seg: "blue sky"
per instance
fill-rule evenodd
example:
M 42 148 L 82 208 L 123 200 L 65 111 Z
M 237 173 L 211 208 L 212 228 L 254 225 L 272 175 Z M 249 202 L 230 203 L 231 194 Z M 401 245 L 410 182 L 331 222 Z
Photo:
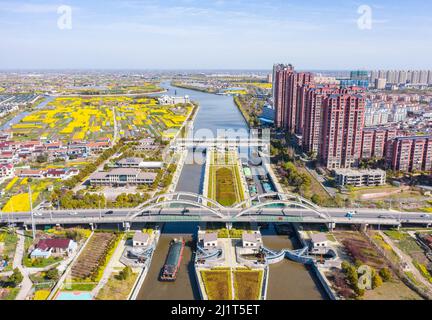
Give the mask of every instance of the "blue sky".
M 387 0 L 336 0 L 332 1 L 314 0 L 169 0 L 86 0 L 34 1 L 0 0 L 0 68 L 67 68 L 216 69 L 270 69 L 274 62 L 292 63 L 299 69 L 321 69 L 432 68 L 432 1 L 426 0 L 395 1 Z M 57 10 L 62 4 L 72 7 L 72 29 L 59 29 L 57 23 L 60 16 Z M 356 10 L 363 5 L 368 5 L 372 10 L 372 30 L 363 30 L 358 27 L 357 21 L 361 14 Z

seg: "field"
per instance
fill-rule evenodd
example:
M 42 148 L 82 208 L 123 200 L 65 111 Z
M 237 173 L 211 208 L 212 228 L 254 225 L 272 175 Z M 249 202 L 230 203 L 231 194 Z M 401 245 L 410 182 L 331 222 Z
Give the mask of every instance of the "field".
M 0 232 L 0 242 L 4 244 L 4 246 L 3 251 L 1 255 L 4 259 L 6 256 L 9 260 L 9 262 L 7 266 L 3 271 L 11 271 L 12 269 L 12 262 L 15 254 L 16 248 L 18 242 L 18 238 L 16 234 L 14 233 L 9 233 L 5 231 L 1 231 L 3 232 Z
M 410 256 L 415 267 L 419 270 L 421 275 L 427 280 L 432 283 L 432 270 L 430 262 L 426 255 L 424 251 L 416 241 L 416 240 L 406 233 L 401 231 L 394 230 L 392 231 L 385 231 L 385 234 L 391 238 L 399 248 L 406 254 Z
M 138 273 L 133 273 L 129 278 L 125 280 L 121 280 L 117 279 L 115 275 L 111 276 L 107 283 L 101 290 L 95 300 L 126 300 L 128 297 L 138 276 Z
M 98 277 L 100 269 L 106 263 L 107 257 L 114 246 L 118 237 L 115 233 L 109 233 L 97 232 L 92 237 L 87 244 L 84 250 L 80 255 L 72 267 L 72 278 L 75 279 L 86 280 L 94 280 Z
M 261 293 L 261 288 L 263 281 L 263 271 L 261 270 L 257 271 L 253 270 L 237 270 L 233 272 L 234 277 L 235 297 L 236 300 L 259 300 Z
M 21 179 L 15 176 L 10 182 L 6 182 L 8 187 L 4 188 L 7 192 L 1 200 L 7 199 L 6 203 L 1 210 L 4 212 L 17 212 L 30 211 L 30 204 L 28 190 L 28 179 L 25 178 Z M 42 195 L 47 196 L 47 190 L 48 186 L 57 184 L 61 180 L 53 179 L 38 179 L 31 182 L 32 197 L 33 207 L 37 204 L 38 199 L 43 198 Z
M 231 281 L 230 270 L 206 270 L 201 272 L 201 274 L 207 295 L 209 300 L 232 300 L 232 285 Z
M 210 155 L 210 161 L 208 193 L 210 198 L 215 200 L 224 206 L 231 206 L 244 200 L 244 192 L 242 187 L 241 178 L 237 162 L 237 154 L 234 152 L 218 153 L 212 152 Z
M 160 106 L 155 98 L 137 98 L 122 96 L 106 96 L 104 97 L 61 97 L 56 99 L 43 108 L 35 111 L 27 116 L 20 122 L 12 127 L 14 137 L 18 140 L 30 140 L 34 139 L 59 140 L 67 142 L 74 140 L 78 141 L 85 140 L 92 141 L 102 138 L 114 138 L 115 121 L 117 123 L 119 136 L 124 137 L 134 136 L 138 133 L 144 132 L 156 136 L 167 138 L 173 137 L 183 124 L 194 108 L 190 105 Z
M 383 257 L 381 257 L 377 251 L 368 241 L 361 233 L 353 231 L 334 231 L 333 234 L 338 242 L 342 243 L 347 253 L 351 257 L 352 262 L 361 261 L 362 263 L 379 270 L 387 266 L 387 264 Z
M 261 89 L 271 89 L 272 87 L 272 83 L 256 82 L 241 82 L 236 84 L 243 86 L 252 86 L 257 87 Z

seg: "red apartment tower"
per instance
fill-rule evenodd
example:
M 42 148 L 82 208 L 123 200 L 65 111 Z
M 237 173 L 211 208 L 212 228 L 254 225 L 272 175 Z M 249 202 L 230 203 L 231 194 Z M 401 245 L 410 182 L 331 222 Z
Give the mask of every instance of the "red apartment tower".
M 327 96 L 333 93 L 338 93 L 338 89 L 335 87 L 309 87 L 306 92 L 303 119 L 303 150 L 307 153 L 318 155 L 320 147 L 322 123 L 322 112 L 323 102 Z
M 387 128 L 372 127 L 363 129 L 362 146 L 362 159 L 368 159 L 373 158 L 380 159 L 386 157 L 386 147 L 388 142 L 396 137 L 399 131 L 395 128 Z
M 344 89 L 340 94 L 332 94 L 325 98 L 323 103 L 321 145 L 319 153 L 319 157 L 323 165 L 330 169 L 347 168 L 357 165 L 361 156 L 362 146 L 362 135 L 364 124 L 365 102 L 364 94 L 348 93 Z
M 273 92 L 273 96 L 276 116 L 275 119 L 275 124 L 277 128 L 285 129 L 292 133 L 301 133 L 303 125 L 304 111 L 304 95 L 300 95 L 300 99 L 298 99 L 298 93 L 303 91 L 302 86 L 312 83 L 313 79 L 313 75 L 310 73 L 296 73 L 292 65 L 274 65 Z
M 388 142 L 387 162 L 389 167 L 393 170 L 410 172 L 417 171 L 425 171 L 432 172 L 432 136 L 413 136 L 411 137 L 398 137 Z

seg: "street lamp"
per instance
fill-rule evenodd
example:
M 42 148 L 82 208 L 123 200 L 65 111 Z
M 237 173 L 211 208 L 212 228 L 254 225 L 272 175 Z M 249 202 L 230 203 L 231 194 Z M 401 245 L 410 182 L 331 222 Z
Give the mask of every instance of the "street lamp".
M 102 219 L 102 213 L 100 205 L 100 201 L 99 199 L 98 205 L 99 207 L 100 219 Z

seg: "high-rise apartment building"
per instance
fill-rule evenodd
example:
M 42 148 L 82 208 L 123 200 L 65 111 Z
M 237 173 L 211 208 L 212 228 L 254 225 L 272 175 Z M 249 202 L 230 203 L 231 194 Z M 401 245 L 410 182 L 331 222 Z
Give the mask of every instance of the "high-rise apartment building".
M 274 103 L 276 115 L 275 124 L 277 128 L 282 128 L 287 130 L 291 133 L 301 133 L 302 129 L 304 108 L 304 98 L 302 86 L 305 86 L 313 82 L 313 74 L 306 72 L 295 72 L 292 65 L 276 65 L 274 69 Z M 300 101 L 299 98 L 299 92 L 300 94 Z
M 323 103 L 326 97 L 330 94 L 339 92 L 338 88 L 334 86 L 333 87 L 327 86 L 325 87 L 316 87 L 309 88 L 306 95 L 305 110 L 304 115 L 303 140 L 303 147 L 304 151 L 308 153 L 312 153 L 318 156 L 320 145 L 321 140 L 322 118 L 322 111 Z
M 357 165 L 361 156 L 362 134 L 364 123 L 365 99 L 364 94 L 343 92 L 338 94 L 332 94 L 325 98 L 323 104 L 321 144 L 319 152 L 319 158 L 323 165 L 330 169 L 347 168 Z
M 413 136 L 411 137 L 398 137 L 388 142 L 386 159 L 388 167 L 396 171 L 404 171 L 408 172 L 419 171 L 425 171 L 432 172 L 432 136 Z
M 380 70 L 378 71 L 371 71 L 369 80 L 373 83 L 378 79 L 386 79 L 387 83 L 396 85 L 405 84 L 409 83 L 413 85 L 421 85 L 432 84 L 432 78 L 431 73 L 432 71 L 428 70 Z
M 361 158 L 364 159 L 374 158 L 379 159 L 386 157 L 386 150 L 387 142 L 395 138 L 398 132 L 396 128 L 389 128 L 371 127 L 369 128 L 364 128 L 362 135 L 362 153 Z

